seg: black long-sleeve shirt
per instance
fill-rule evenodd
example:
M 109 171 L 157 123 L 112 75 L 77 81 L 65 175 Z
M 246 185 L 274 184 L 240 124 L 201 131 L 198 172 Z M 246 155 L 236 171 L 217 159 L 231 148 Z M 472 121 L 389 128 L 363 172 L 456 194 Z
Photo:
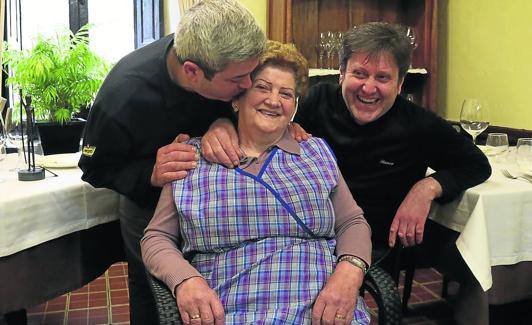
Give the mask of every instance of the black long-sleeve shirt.
M 372 228 L 372 235 L 376 244 L 387 243 L 388 234 L 391 223 L 400 204 L 412 186 L 424 177 L 428 166 L 436 171 L 432 176 L 439 182 L 443 190 L 442 196 L 437 200 L 442 203 L 453 200 L 463 191 L 486 180 L 491 175 L 491 168 L 485 155 L 468 139 L 456 132 L 450 124 L 435 114 L 420 107 L 399 96 L 390 110 L 377 120 L 364 125 L 358 125 L 344 102 L 339 85 L 322 83 L 312 87 L 307 97 L 300 101 L 299 109 L 295 120 L 314 136 L 322 137 L 329 143 L 337 158 L 340 169 L 355 199 L 364 210 L 365 216 Z
M 125 195 L 140 206 L 155 208 L 161 189 L 150 185 L 150 179 L 158 148 L 171 143 L 179 133 L 187 133 L 193 136 L 203 135 L 214 120 L 231 115 L 230 104 L 219 101 L 208 100 L 195 93 L 184 90 L 171 81 L 166 64 L 166 55 L 173 43 L 173 35 L 169 35 L 129 54 L 118 62 L 106 78 L 96 98 L 89 115 L 84 135 L 84 148 L 88 147 L 78 163 L 83 172 L 82 179 L 97 187 L 106 187 Z

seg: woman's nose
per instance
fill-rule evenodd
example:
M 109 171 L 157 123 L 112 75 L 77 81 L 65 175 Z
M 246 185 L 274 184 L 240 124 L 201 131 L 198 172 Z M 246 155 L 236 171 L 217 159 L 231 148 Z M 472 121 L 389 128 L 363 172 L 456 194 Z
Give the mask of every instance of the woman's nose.
M 268 98 L 266 100 L 266 104 L 272 106 L 272 107 L 276 107 L 280 106 L 279 95 L 272 92 Z

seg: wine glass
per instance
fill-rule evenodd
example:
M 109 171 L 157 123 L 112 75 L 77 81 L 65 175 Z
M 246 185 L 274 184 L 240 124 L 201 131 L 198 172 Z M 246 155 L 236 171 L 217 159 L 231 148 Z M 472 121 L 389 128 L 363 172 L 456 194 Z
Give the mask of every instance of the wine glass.
M 532 176 L 532 138 L 519 138 L 517 142 L 516 149 L 516 158 L 517 164 L 520 170 L 525 174 Z
M 489 125 L 487 108 L 485 104 L 478 99 L 473 98 L 469 98 L 464 100 L 462 106 L 460 117 L 460 124 L 463 129 L 473 137 L 473 143 L 476 143 L 476 139 L 479 134 L 486 130 Z
M 413 27 L 407 27 L 406 34 L 409 39 L 410 39 L 410 43 L 413 49 L 415 49 L 417 48 L 416 37 L 415 32 Z

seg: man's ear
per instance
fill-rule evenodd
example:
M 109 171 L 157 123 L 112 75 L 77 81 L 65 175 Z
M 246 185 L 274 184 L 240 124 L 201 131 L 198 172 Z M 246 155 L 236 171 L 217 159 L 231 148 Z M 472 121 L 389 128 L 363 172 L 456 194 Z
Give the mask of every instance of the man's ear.
M 398 94 L 402 93 L 401 92 L 402 87 L 405 77 L 404 77 L 399 81 L 398 90 Z
M 339 84 L 341 85 L 344 80 L 345 76 L 345 68 L 340 68 L 339 73 Z
M 190 61 L 185 61 L 182 66 L 182 68 L 186 77 L 191 81 L 196 81 L 203 77 L 203 72 L 201 68 L 196 64 Z

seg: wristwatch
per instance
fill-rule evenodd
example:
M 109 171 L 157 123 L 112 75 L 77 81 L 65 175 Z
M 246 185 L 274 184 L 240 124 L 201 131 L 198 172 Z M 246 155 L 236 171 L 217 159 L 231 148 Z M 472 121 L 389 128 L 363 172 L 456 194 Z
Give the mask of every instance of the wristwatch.
M 366 274 L 368 270 L 368 266 L 367 265 L 363 260 L 358 257 L 351 255 L 343 255 L 339 258 L 338 258 L 337 262 L 347 261 L 348 262 L 354 266 L 359 268 L 363 271 L 364 275 Z

